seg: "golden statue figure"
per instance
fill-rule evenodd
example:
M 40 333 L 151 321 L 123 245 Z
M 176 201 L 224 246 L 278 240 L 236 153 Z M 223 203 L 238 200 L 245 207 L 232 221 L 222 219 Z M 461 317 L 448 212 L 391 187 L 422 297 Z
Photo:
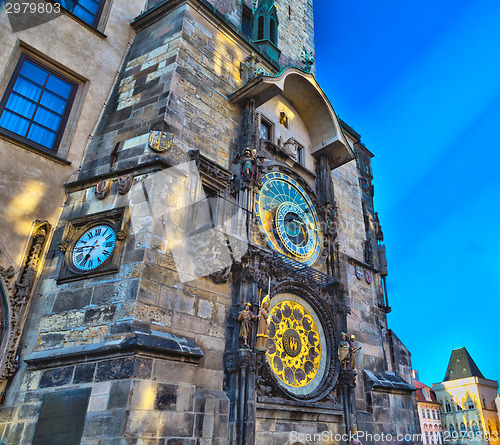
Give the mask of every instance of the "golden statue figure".
M 347 334 L 344 332 L 341 333 L 341 338 L 339 344 L 338 350 L 338 354 L 342 369 L 347 369 L 348 367 L 350 355 L 350 345 L 347 339 Z
M 356 360 L 355 353 L 362 348 L 360 347 L 355 347 L 354 340 L 355 342 L 355 336 L 351 334 L 349 344 L 350 369 L 355 369 L 356 367 Z
M 268 322 L 270 303 L 270 298 L 267 294 L 262 301 L 258 317 L 257 338 L 257 348 L 263 350 L 267 349 L 267 338 L 268 338 L 267 334 Z

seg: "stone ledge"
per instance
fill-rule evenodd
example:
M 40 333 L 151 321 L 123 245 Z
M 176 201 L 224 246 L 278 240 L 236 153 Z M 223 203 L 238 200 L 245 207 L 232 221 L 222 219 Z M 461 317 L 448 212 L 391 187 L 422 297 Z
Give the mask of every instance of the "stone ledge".
M 374 391 L 388 392 L 403 393 L 410 393 L 416 390 L 416 388 L 408 383 L 401 377 L 392 372 L 386 372 L 378 373 L 365 370 L 364 369 L 364 373 L 368 381 L 368 383 Z
M 331 404 L 318 402 L 312 403 L 307 401 L 299 402 L 278 398 L 263 396 L 259 396 L 257 402 L 257 418 L 270 418 L 284 420 L 291 420 L 333 422 L 337 416 L 343 416 L 343 412 L 341 404 Z
M 153 357 L 162 357 L 190 363 L 197 363 L 204 355 L 201 349 L 193 339 L 164 332 L 156 331 L 142 332 L 134 331 L 122 339 L 86 345 L 40 351 L 30 354 L 25 360 L 30 370 L 42 369 L 55 366 L 87 362 L 105 358 L 112 358 L 120 356 L 138 354 Z

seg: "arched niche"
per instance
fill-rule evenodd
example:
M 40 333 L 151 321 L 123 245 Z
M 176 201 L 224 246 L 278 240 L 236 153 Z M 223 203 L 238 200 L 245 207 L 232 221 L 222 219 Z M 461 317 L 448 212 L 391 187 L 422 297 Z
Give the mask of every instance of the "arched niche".
M 248 100 L 253 99 L 257 108 L 279 95 L 287 100 L 298 113 L 307 130 L 311 143 L 311 153 L 313 157 L 327 156 L 330 169 L 336 168 L 356 158 L 342 131 L 337 117 L 329 101 L 312 74 L 304 72 L 297 68 L 290 67 L 278 75 L 260 75 L 230 96 L 231 101 L 243 107 Z
M 256 111 L 260 113 L 262 119 L 271 123 L 273 127 L 272 142 L 283 146 L 286 150 L 286 142 L 291 139 L 295 141 L 304 148 L 304 157 L 302 165 L 313 171 L 313 160 L 311 154 L 311 140 L 306 126 L 299 113 L 287 99 L 281 95 L 277 95 L 259 107 Z M 284 116 L 286 120 L 286 125 L 280 120 Z

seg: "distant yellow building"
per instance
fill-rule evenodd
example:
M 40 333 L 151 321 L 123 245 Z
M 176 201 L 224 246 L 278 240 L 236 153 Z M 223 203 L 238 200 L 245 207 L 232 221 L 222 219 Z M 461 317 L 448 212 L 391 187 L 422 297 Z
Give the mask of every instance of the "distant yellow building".
M 500 441 L 500 424 L 498 410 L 495 399 L 497 398 L 498 382 L 493 380 L 485 379 L 465 347 L 452 351 L 445 377 L 443 382 L 432 385 L 438 401 L 442 404 L 442 419 L 445 441 L 451 444 L 498 445 Z

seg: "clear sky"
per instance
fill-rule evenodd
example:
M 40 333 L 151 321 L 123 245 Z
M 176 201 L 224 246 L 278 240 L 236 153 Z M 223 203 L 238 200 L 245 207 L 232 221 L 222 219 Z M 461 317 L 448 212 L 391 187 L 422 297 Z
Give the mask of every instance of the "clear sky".
M 389 269 L 388 284 L 389 301 L 393 311 L 388 315 L 389 325 L 412 352 L 413 368 L 420 370 L 420 378 L 426 385 L 443 380 L 452 349 L 465 346 L 486 378 L 500 380 L 500 173 L 500 2 L 496 0 L 424 0 L 418 1 L 374 0 L 314 0 L 317 78 L 339 116 L 359 133 L 368 149 L 374 153 L 373 163 L 376 209 L 379 213 L 387 247 Z

